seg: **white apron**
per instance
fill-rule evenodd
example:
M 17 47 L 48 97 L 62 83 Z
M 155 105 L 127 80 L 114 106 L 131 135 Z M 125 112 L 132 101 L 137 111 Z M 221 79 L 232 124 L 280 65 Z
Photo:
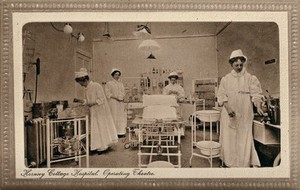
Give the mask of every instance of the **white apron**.
M 172 83 L 168 84 L 168 85 L 164 87 L 163 92 L 164 95 L 173 95 L 175 96 L 177 100 L 185 97 L 185 93 L 183 87 L 176 83 L 177 84 L 170 84 Z M 175 92 L 177 93 L 174 93 Z
M 91 137 L 91 150 L 105 150 L 110 146 L 118 141 L 118 139 L 115 127 L 108 103 L 104 93 L 104 91 L 101 85 L 97 83 L 91 81 L 88 85 L 86 89 L 86 103 L 98 103 L 90 108 L 90 115 Z
M 164 87 L 163 92 L 164 95 L 173 95 L 175 96 L 177 101 L 180 99 L 183 99 L 185 97 L 185 93 L 183 87 L 177 83 L 173 84 L 172 83 L 168 84 L 168 85 Z M 179 104 L 179 107 L 177 109 L 177 114 L 181 116 L 182 118 L 183 114 L 183 110 L 181 104 Z M 181 135 L 184 136 L 185 134 L 185 128 L 184 124 L 181 128 Z
M 220 142 L 222 147 L 221 150 L 221 158 L 228 167 L 241 167 L 260 166 L 260 162 L 254 146 L 253 133 L 253 109 L 252 102 L 262 102 L 262 92 L 260 83 L 256 77 L 247 73 L 244 68 L 240 73 L 236 73 L 234 70 L 225 76 L 221 81 L 217 96 L 219 104 L 222 105 L 226 100 L 236 114 L 236 119 L 230 119 L 226 110 L 225 107 L 222 108 L 220 122 Z
M 127 121 L 127 113 L 126 111 L 124 102 L 121 102 L 111 98 L 112 96 L 117 97 L 120 99 L 124 100 L 125 94 L 125 89 L 123 83 L 120 82 L 115 80 L 114 80 L 107 82 L 107 84 L 105 86 L 105 90 L 106 96 L 108 100 L 111 111 L 118 135 L 123 135 L 126 133 Z

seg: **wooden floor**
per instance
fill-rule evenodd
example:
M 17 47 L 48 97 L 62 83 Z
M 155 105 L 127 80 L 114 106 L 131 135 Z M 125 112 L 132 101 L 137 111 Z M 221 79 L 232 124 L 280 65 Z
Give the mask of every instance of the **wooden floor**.
M 138 168 L 138 157 L 137 153 L 138 151 L 137 147 L 131 147 L 126 149 L 124 145 L 129 142 L 128 133 L 125 138 L 120 138 L 117 144 L 112 147 L 111 150 L 103 154 L 99 155 L 96 153 L 90 153 L 90 157 L 89 168 Z M 276 147 L 267 147 L 255 141 L 255 145 L 261 162 L 261 167 L 272 167 L 274 159 L 278 153 L 280 148 Z M 181 138 L 181 150 L 182 154 L 181 159 L 181 168 L 190 168 L 189 160 L 190 160 L 192 150 L 191 141 L 191 131 L 189 126 L 185 130 L 185 136 Z M 194 156 L 192 160 L 192 168 L 210 168 L 209 160 L 203 158 Z M 71 160 L 62 162 L 51 164 L 51 167 L 55 168 L 59 168 L 78 167 L 77 162 Z M 203 134 L 202 127 L 197 129 L 197 141 L 203 139 Z M 213 161 L 213 167 L 217 167 L 217 168 L 221 166 L 221 161 L 216 157 Z M 161 156 L 154 156 L 152 161 L 161 160 L 167 160 L 167 157 Z M 218 135 L 215 130 L 213 133 L 213 140 L 218 142 Z M 150 157 L 144 156 L 142 160 L 143 163 L 147 162 Z M 175 165 L 177 162 L 176 158 L 171 158 L 171 163 L 172 161 Z M 81 166 L 85 168 L 85 157 L 82 160 L 83 165 Z M 39 167 L 46 167 L 46 164 L 43 164 Z M 210 137 L 206 131 L 206 138 Z M 197 151 L 197 148 L 194 148 L 194 151 Z

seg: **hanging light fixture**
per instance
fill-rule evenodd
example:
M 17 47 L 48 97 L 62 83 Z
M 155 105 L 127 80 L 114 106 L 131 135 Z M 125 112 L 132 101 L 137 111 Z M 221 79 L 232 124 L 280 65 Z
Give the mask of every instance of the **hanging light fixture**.
M 103 35 L 101 36 L 110 38 L 111 36 L 109 32 L 108 25 L 107 21 L 106 23 L 105 21 L 105 30 Z
M 78 33 L 78 40 L 79 42 L 83 42 L 85 39 L 84 34 L 82 33 Z
M 63 30 L 65 34 L 71 34 L 73 30 L 72 26 L 70 25 L 72 24 L 66 23 Z
M 111 36 L 111 35 L 109 31 L 109 26 L 107 22 L 105 22 L 105 30 L 102 36 L 103 37 L 102 41 L 105 42 L 110 43 L 114 41 L 112 37 Z
M 151 53 L 154 51 L 156 51 L 160 49 L 160 45 L 155 40 L 151 39 L 152 37 L 150 28 L 146 25 L 138 25 L 137 27 L 137 31 L 133 34 L 137 35 L 142 36 L 142 39 L 145 39 L 139 44 L 138 49 L 139 49 L 143 51 L 151 52 L 147 59 L 156 59 L 156 57 Z
M 81 32 L 76 35 L 73 34 L 72 31 L 73 33 L 73 29 L 71 25 L 72 24 L 67 23 L 65 24 L 63 29 L 58 29 L 52 22 L 50 23 L 51 25 L 56 31 L 63 32 L 66 34 L 71 35 L 71 37 L 76 38 L 79 42 L 83 42 L 85 39 L 84 35 Z
M 156 58 L 152 53 L 146 58 L 149 59 L 156 59 Z
M 133 32 L 134 35 L 143 39 L 147 39 L 152 37 L 151 35 L 151 31 L 149 27 L 146 25 L 137 25 L 136 31 Z
M 142 33 L 147 33 L 151 34 L 151 30 L 150 29 L 147 25 L 148 24 L 144 25 L 138 25 L 137 27 L 137 31 L 144 32 Z
M 155 51 L 160 49 L 160 46 L 155 40 L 149 39 L 145 40 L 143 40 L 140 44 L 138 48 L 141 50 L 146 51 L 151 51 L 149 52 Z
M 111 35 L 107 32 L 108 33 L 104 33 L 103 36 L 104 37 L 111 38 Z

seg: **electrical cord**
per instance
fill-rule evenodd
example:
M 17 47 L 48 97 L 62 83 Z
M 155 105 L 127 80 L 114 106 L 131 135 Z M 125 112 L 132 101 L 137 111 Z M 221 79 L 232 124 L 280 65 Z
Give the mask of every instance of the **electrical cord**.
M 57 31 L 60 32 L 65 32 L 63 30 L 59 29 L 51 22 L 50 21 L 51 26 Z M 74 35 L 72 32 L 70 35 L 75 38 L 78 39 L 79 37 Z
M 40 60 L 38 57 L 35 64 L 36 64 L 36 76 L 35 91 L 35 95 L 34 104 L 36 104 L 37 96 L 38 90 L 37 92 L 38 88 L 38 76 L 40 73 Z
M 50 22 L 51 26 L 57 31 L 61 32 L 65 32 L 64 31 L 57 28 L 56 28 L 52 22 Z
M 35 97 L 34 104 L 36 104 L 37 96 L 37 91 L 38 79 L 38 75 L 36 72 L 36 78 L 35 91 Z

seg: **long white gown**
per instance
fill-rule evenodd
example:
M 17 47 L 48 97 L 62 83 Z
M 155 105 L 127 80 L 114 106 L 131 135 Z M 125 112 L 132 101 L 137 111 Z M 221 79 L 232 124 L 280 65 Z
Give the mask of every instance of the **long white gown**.
M 99 151 L 106 150 L 110 146 L 115 143 L 117 143 L 118 139 L 116 130 L 110 110 L 104 91 L 101 84 L 91 81 L 86 88 L 86 103 L 98 103 L 90 108 L 90 115 L 91 137 L 91 150 L 101 150 Z
M 255 76 L 251 75 L 244 69 L 239 73 L 237 73 L 233 70 L 222 79 L 220 85 L 217 96 L 219 104 L 223 105 L 224 102 L 228 101 L 228 105 L 232 108 L 236 115 L 235 119 L 230 119 L 224 105 L 222 109 L 220 121 L 220 142 L 222 147 L 221 150 L 221 158 L 227 167 L 241 167 L 260 166 L 260 162 L 254 146 L 253 133 L 252 134 L 253 119 L 254 118 L 252 101 L 255 105 L 261 102 L 263 97 L 260 82 Z
M 105 90 L 106 96 L 108 100 L 111 111 L 114 121 L 117 130 L 117 134 L 119 135 L 123 135 L 126 133 L 127 121 L 127 113 L 126 111 L 124 102 L 121 102 L 111 98 L 112 96 L 117 97 L 120 99 L 124 100 L 125 94 L 125 90 L 124 86 L 122 82 L 115 80 L 114 80 L 107 82 L 107 84 L 105 86 Z
M 168 85 L 164 87 L 163 92 L 164 95 L 174 95 L 176 97 L 177 101 L 180 99 L 181 99 L 185 97 L 185 93 L 183 87 L 177 83 L 173 84 L 172 83 L 168 84 Z M 183 113 L 182 107 L 179 102 L 179 107 L 177 109 L 177 114 L 181 116 L 182 118 L 183 114 L 182 111 Z M 181 127 L 181 135 L 184 136 L 185 134 L 185 127 L 183 127 L 185 126 Z

